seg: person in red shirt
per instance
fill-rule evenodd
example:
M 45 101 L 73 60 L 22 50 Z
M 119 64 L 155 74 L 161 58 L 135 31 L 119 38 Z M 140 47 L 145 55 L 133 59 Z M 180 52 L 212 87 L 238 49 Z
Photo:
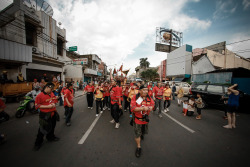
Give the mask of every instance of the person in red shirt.
M 40 125 L 35 143 L 34 149 L 35 151 L 39 150 L 43 142 L 43 138 L 45 134 L 47 139 L 49 141 L 57 141 L 60 139 L 54 135 L 55 125 L 56 127 L 56 122 L 58 118 L 58 115 L 56 111 L 56 105 L 58 97 L 57 97 L 53 94 L 54 84 L 52 83 L 47 83 L 44 87 L 42 92 L 39 94 L 37 96 L 35 100 L 35 105 L 36 109 L 40 109 L 39 118 L 39 123 Z
M 147 86 L 148 90 L 148 94 L 152 99 L 153 97 L 153 89 L 152 82 L 149 82 L 149 85 Z
M 136 157 L 140 157 L 141 153 L 141 145 L 140 143 L 142 139 L 143 141 L 144 135 L 144 134 L 148 134 L 148 129 L 149 115 L 150 111 L 152 111 L 154 106 L 154 102 L 152 98 L 149 96 L 148 95 L 148 89 L 146 86 L 142 85 L 138 94 L 134 96 L 133 97 L 131 101 L 131 110 L 134 114 L 133 115 L 133 123 L 135 135 L 135 139 L 137 146 L 136 151 L 135 153 Z
M 156 85 L 153 89 L 153 98 L 155 101 L 155 107 L 154 112 L 158 106 L 159 107 L 159 111 L 158 114 L 160 118 L 162 118 L 161 111 L 162 113 L 163 105 L 163 88 L 160 81 L 157 82 L 157 87 Z
M 119 88 L 119 92 L 121 96 L 120 97 L 122 107 L 123 105 L 123 97 L 122 90 L 121 81 L 119 80 L 117 80 L 117 85 Z M 119 108 L 120 112 L 119 110 L 120 118 L 123 114 L 123 112 L 122 108 Z
M 94 109 L 93 108 L 93 99 L 94 97 L 93 96 L 95 88 L 94 87 L 92 82 L 88 82 L 90 83 L 85 87 L 84 92 L 85 94 L 87 91 L 87 98 L 88 108 Z
M 110 95 L 108 83 L 106 82 L 105 81 L 103 89 L 104 93 L 103 92 L 104 99 L 104 103 L 103 108 L 105 111 L 108 107 L 110 110 L 110 106 L 109 97 Z
M 72 83 L 70 83 L 67 85 L 67 89 L 65 90 L 64 91 L 64 105 L 66 113 L 66 125 L 69 126 L 71 125 L 71 117 L 73 113 L 74 108 L 73 110 L 74 98 L 73 87 Z
M 109 121 L 112 123 L 116 123 L 115 128 L 118 129 L 120 125 L 119 121 L 120 113 L 120 109 L 122 108 L 121 101 L 121 95 L 122 97 L 119 86 L 115 85 L 117 84 L 115 80 L 111 80 L 113 81 L 111 83 L 112 87 L 110 91 L 111 107 L 111 115 L 113 119 L 113 120 Z

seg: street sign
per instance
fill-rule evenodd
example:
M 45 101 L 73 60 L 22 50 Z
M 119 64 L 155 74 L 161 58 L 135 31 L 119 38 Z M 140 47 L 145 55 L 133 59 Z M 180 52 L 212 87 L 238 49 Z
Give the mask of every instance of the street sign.
M 88 58 L 83 58 L 79 59 L 73 59 L 73 65 L 81 65 L 88 64 Z
M 77 51 L 77 46 L 71 46 L 73 47 L 69 47 L 69 51 Z

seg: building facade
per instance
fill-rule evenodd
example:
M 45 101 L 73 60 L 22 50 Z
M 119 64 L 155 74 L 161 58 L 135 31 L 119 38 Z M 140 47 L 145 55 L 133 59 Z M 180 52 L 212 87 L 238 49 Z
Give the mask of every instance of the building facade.
M 9 72 L 10 71 L 9 77 L 16 83 L 16 77 L 19 72 L 21 72 L 27 81 L 33 81 L 36 77 L 39 81 L 43 74 L 47 74 L 48 79 L 51 81 L 53 76 L 60 75 L 61 80 L 65 80 L 65 75 L 63 74 L 65 61 L 67 60 L 66 55 L 66 30 L 57 26 L 57 21 L 53 19 L 51 13 L 41 10 L 36 10 L 36 8 L 22 0 L 15 0 L 0 12 L 0 17 L 3 21 L 0 25 L 1 50 L 6 50 L 0 54 L 1 63 L 0 68 Z M 16 64 L 14 67 L 12 63 Z M 54 10 L 49 6 L 52 11 Z

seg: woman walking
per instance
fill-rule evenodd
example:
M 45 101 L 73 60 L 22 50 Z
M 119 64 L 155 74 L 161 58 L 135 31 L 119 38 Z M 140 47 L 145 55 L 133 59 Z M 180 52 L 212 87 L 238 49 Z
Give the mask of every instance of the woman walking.
M 178 91 L 177 92 L 177 98 L 178 106 L 180 106 L 182 101 L 184 100 L 182 100 L 184 95 L 184 91 L 182 87 L 183 86 L 180 86 Z

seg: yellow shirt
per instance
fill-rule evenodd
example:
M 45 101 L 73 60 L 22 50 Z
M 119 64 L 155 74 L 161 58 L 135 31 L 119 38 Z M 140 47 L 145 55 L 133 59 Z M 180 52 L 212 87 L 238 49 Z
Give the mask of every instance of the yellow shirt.
M 164 88 L 163 92 L 163 96 L 165 96 L 170 97 L 172 93 L 172 90 L 170 88 L 166 89 L 168 88 Z
M 103 98 L 103 93 L 100 91 L 104 89 L 102 88 L 96 88 L 96 91 L 95 98 Z
M 134 89 L 134 90 L 131 89 L 128 96 L 131 100 L 132 98 L 135 94 L 138 94 L 138 90 Z

